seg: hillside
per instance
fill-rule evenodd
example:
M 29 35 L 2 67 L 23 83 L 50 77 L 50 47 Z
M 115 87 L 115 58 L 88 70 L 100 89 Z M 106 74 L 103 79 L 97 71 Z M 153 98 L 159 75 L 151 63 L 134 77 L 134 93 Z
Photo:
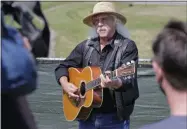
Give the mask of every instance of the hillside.
M 146 5 L 144 4 L 140 5 L 136 5 L 129 7 L 129 3 L 125 2 L 116 2 L 117 6 L 121 13 L 127 17 L 127 22 L 126 26 L 129 30 L 131 34 L 131 38 L 135 41 L 138 47 L 139 51 L 140 58 L 151 58 L 152 53 L 151 52 L 151 42 L 153 38 L 170 18 L 174 18 L 179 19 L 185 21 L 186 19 L 186 6 L 164 5 Z M 55 50 L 56 57 L 66 57 L 74 47 L 88 36 L 88 32 L 89 28 L 82 23 L 82 19 L 91 11 L 95 2 L 42 2 L 42 7 L 47 18 L 50 24 L 52 29 L 54 29 L 57 35 L 56 39 L 56 43 Z

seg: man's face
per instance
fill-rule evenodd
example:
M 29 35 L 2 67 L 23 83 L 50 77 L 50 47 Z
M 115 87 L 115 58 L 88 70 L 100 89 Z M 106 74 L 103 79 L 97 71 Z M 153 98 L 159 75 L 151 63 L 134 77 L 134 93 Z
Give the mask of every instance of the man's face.
M 95 26 L 97 32 L 99 36 L 103 38 L 113 36 L 111 35 L 115 29 L 115 19 L 112 15 L 106 14 L 100 14 L 98 15 L 94 17 L 93 16 L 93 21 L 92 21 L 94 26 Z

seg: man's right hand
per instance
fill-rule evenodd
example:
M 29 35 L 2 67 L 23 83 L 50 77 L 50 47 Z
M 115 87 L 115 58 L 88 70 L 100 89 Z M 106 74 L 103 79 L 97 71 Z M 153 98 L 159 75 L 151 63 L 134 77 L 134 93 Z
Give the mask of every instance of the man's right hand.
M 69 98 L 73 98 L 78 99 L 79 97 L 80 96 L 75 93 L 78 91 L 78 88 L 71 83 L 69 83 L 67 77 L 64 76 L 60 78 L 60 82 L 63 89 L 68 95 Z
M 76 93 L 78 90 L 78 88 L 71 83 L 67 82 L 67 83 L 63 85 L 63 88 L 66 93 L 67 93 L 69 98 L 74 98 L 75 99 L 79 98 L 79 94 L 78 96 Z

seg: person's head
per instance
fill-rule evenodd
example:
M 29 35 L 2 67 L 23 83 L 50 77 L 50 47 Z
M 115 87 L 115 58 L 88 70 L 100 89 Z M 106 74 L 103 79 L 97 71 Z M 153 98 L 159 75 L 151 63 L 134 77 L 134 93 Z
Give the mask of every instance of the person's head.
M 108 38 L 112 37 L 115 32 L 117 28 L 121 31 L 118 31 L 126 34 L 125 37 L 129 37 L 129 35 L 126 29 L 123 27 L 126 22 L 126 18 L 122 15 L 117 12 L 113 3 L 109 2 L 99 2 L 94 6 L 92 14 L 91 14 L 85 18 L 83 20 L 84 23 L 89 26 L 92 27 L 92 32 L 93 30 L 95 34 L 92 34 L 93 37 L 97 35 L 98 36 L 101 38 Z M 120 30 L 124 29 L 124 32 Z
M 187 91 L 187 23 L 175 20 L 172 20 L 167 23 L 163 29 L 157 36 L 154 42 L 153 43 L 152 48 L 154 56 L 152 64 L 153 64 L 153 68 L 155 72 L 157 81 L 160 85 L 160 87 L 163 91 L 164 92 L 168 92 L 167 89 L 170 88 L 178 92 L 183 91 L 181 92 Z
M 116 26 L 116 20 L 117 20 L 115 16 L 110 14 L 107 14 L 103 13 L 105 14 L 100 14 L 93 16 L 92 22 L 93 20 L 93 26 L 95 29 L 97 33 L 101 38 L 104 37 L 110 37 L 114 34 Z

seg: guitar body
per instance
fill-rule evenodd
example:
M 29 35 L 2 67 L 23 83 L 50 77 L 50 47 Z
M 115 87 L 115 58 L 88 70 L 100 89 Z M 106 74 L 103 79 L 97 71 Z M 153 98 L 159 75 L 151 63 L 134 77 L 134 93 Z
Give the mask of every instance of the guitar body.
M 63 91 L 62 99 L 63 101 L 63 109 L 64 115 L 67 121 L 82 120 L 86 120 L 89 116 L 90 115 L 93 108 L 97 108 L 101 107 L 103 100 L 103 90 L 100 85 L 101 84 L 101 80 L 99 76 L 102 74 L 101 69 L 98 67 L 93 67 L 87 66 L 89 67 L 81 68 L 70 68 L 68 69 L 69 75 L 69 82 L 75 85 L 78 89 L 76 93 L 74 93 L 78 95 L 81 96 L 77 99 L 70 98 L 68 94 Z M 116 79 L 116 77 L 125 76 L 128 78 L 134 77 L 135 70 L 135 62 L 131 60 L 131 63 L 127 62 L 127 65 L 123 65 L 117 69 L 108 73 L 104 73 L 111 79 Z
M 103 89 L 98 87 L 85 91 L 86 84 L 91 81 L 99 77 L 101 73 L 101 69 L 98 67 L 89 67 L 89 66 L 82 69 L 80 68 L 70 68 L 68 69 L 69 75 L 69 82 L 72 83 L 80 89 L 80 92 L 83 97 L 77 101 L 78 100 L 70 99 L 69 96 L 64 91 L 63 94 L 62 98 L 63 102 L 63 107 L 64 115 L 67 121 L 82 120 L 86 120 L 89 116 L 93 108 L 97 108 L 101 106 L 102 105 L 103 97 Z

